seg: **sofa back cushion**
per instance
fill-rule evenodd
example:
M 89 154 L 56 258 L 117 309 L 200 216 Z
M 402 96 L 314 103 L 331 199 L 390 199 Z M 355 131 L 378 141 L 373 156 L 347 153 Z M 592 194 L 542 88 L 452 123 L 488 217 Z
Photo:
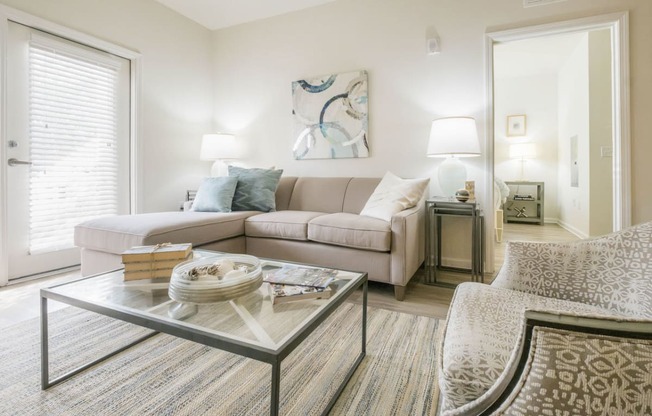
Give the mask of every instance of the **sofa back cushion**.
M 297 180 L 292 193 L 288 209 L 292 210 L 322 212 L 331 213 L 342 212 L 344 200 L 349 182 L 351 181 L 351 177 L 300 177 Z
M 348 185 L 344 200 L 342 212 L 354 214 L 359 214 L 380 182 L 381 178 L 352 178 Z
M 288 209 L 290 201 L 293 191 L 295 184 L 298 178 L 291 176 L 282 176 L 279 181 L 276 192 L 276 210 L 279 211 Z
M 324 177 L 281 177 L 276 194 L 276 210 L 295 210 L 333 213 L 344 212 L 358 215 L 381 180 L 377 178 Z

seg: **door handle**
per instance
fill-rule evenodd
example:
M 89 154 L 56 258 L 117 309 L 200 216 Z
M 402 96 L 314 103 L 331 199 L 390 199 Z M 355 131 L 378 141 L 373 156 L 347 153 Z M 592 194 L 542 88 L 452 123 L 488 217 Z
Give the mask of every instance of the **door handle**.
M 22 161 L 15 158 L 12 158 L 8 159 L 8 164 L 9 166 L 26 165 L 32 165 L 32 162 L 28 161 Z

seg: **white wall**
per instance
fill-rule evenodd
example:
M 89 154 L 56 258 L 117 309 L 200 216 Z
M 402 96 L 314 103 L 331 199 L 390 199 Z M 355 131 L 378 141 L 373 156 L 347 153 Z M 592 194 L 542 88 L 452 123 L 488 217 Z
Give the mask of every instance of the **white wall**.
M 388 169 L 403 177 L 431 177 L 431 194 L 440 194 L 436 177 L 436 168 L 442 159 L 430 159 L 425 156 L 431 121 L 435 118 L 454 115 L 476 116 L 482 139 L 484 110 L 483 97 L 482 54 L 465 53 L 482 47 L 483 28 L 476 26 L 462 34 L 442 37 L 442 55 L 426 56 L 426 29 L 433 25 L 443 35 L 456 30 L 450 16 L 467 9 L 460 5 L 449 5 L 445 16 L 429 1 L 356 1 L 340 0 L 328 5 L 215 32 L 214 38 L 216 123 L 219 129 L 233 132 L 250 145 L 251 155 L 244 163 L 251 166 L 277 165 L 289 175 L 338 176 L 382 176 Z M 369 78 L 369 135 L 370 157 L 363 159 L 314 160 L 295 161 L 292 156 L 291 82 L 301 78 L 362 69 L 367 70 Z M 482 193 L 482 158 L 464 159 L 470 176 Z
M 577 234 L 584 237 L 589 235 L 589 125 L 589 94 L 588 71 L 588 34 L 586 34 L 561 69 L 559 73 L 559 136 L 558 155 L 559 165 L 558 178 L 560 223 Z M 577 136 L 579 177 L 578 187 L 571 186 L 571 140 L 572 136 Z
M 461 1 L 439 0 L 412 0 L 405 2 L 386 0 L 340 0 L 326 5 L 214 32 L 215 120 L 217 129 L 234 132 L 248 142 L 253 154 L 243 163 L 253 166 L 278 165 L 291 175 L 336 175 L 381 176 L 387 169 L 405 177 L 434 177 L 439 160 L 424 157 L 430 125 L 433 118 L 451 115 L 470 115 L 477 119 L 482 142 L 484 138 L 485 111 L 484 35 L 488 32 L 630 9 L 632 134 L 633 222 L 652 219 L 652 194 L 646 190 L 646 179 L 652 172 L 645 155 L 652 154 L 652 141 L 648 139 L 652 121 L 647 115 L 652 109 L 652 85 L 646 82 L 652 63 L 647 44 L 652 35 L 652 3 L 647 0 L 625 0 L 609 1 L 577 0 L 523 9 L 521 0 L 473 0 Z M 305 77 L 360 69 L 369 70 L 370 158 L 359 160 L 294 161 L 291 157 L 290 82 Z M 440 35 L 442 50 L 441 55 L 427 56 L 425 52 L 426 33 L 434 31 Z M 482 160 L 466 159 L 470 179 L 476 180 L 481 195 L 483 191 Z M 438 187 L 434 178 L 430 193 L 438 194 Z
M 544 182 L 544 216 L 547 221 L 555 223 L 558 219 L 557 177 L 557 123 L 558 104 L 557 91 L 557 74 L 541 74 L 533 76 L 503 77 L 496 72 L 494 86 L 494 105 L 495 123 L 494 152 L 494 175 L 505 181 L 521 181 Z M 506 123 L 507 115 L 526 114 L 526 138 L 506 137 Z M 533 143 L 536 147 L 537 157 L 523 161 L 509 158 L 509 146 L 518 143 Z
M 255 151 L 247 165 L 278 165 L 291 174 L 380 176 L 387 168 L 403 176 L 434 176 L 438 160 L 424 158 L 431 119 L 448 115 L 474 115 L 483 141 L 485 121 L 484 34 L 488 32 L 618 11 L 630 10 L 633 216 L 634 223 L 652 219 L 652 194 L 647 190 L 652 168 L 648 161 L 652 148 L 649 132 L 652 128 L 652 84 L 648 83 L 652 57 L 648 50 L 652 32 L 652 3 L 648 0 L 578 0 L 522 9 L 522 0 L 411 0 L 405 3 L 394 0 L 342 0 L 322 6 L 212 33 L 151 0 L 0 0 L 5 4 L 138 51 L 143 54 L 142 147 L 143 153 L 142 206 L 145 211 L 174 209 L 186 188 L 195 187 L 200 177 L 209 171 L 211 163 L 197 161 L 200 136 L 211 128 L 235 131 L 250 141 Z M 367 68 L 370 82 L 370 135 L 371 157 L 365 160 L 293 161 L 290 155 L 290 82 L 304 76 Z M 435 30 L 441 38 L 442 54 L 435 56 L 425 56 L 426 33 Z M 466 160 L 470 175 L 482 193 L 483 164 L 480 158 Z
M 152 0 L 0 0 L 6 5 L 142 53 L 142 73 L 140 113 L 141 160 L 139 204 L 141 211 L 177 210 L 186 189 L 196 188 L 199 179 L 209 171 L 210 164 L 198 161 L 199 147 L 202 134 L 212 130 L 212 61 L 211 32 Z

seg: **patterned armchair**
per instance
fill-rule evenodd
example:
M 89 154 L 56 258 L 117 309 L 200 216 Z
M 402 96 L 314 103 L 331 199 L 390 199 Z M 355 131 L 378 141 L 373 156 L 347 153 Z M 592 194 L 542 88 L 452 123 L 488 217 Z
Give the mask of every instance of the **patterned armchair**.
M 440 346 L 439 379 L 441 394 L 441 411 L 442 415 L 614 414 L 652 414 L 652 222 L 602 237 L 570 243 L 508 243 L 504 266 L 491 286 L 465 282 L 457 288 L 449 312 Z

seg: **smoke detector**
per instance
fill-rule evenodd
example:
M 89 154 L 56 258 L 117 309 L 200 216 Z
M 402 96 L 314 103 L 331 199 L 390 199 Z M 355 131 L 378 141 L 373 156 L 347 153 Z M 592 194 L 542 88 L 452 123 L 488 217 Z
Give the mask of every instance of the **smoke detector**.
M 523 7 L 525 8 L 539 6 L 555 3 L 567 1 L 565 0 L 523 0 Z

